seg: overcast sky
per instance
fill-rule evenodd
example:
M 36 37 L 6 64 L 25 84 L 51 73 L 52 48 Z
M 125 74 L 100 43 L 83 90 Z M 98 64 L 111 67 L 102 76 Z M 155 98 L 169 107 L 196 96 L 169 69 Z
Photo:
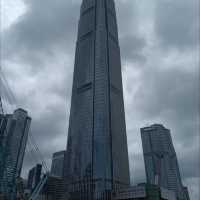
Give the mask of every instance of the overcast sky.
M 198 188 L 200 179 L 199 172 L 199 133 L 198 106 L 199 86 L 198 79 L 199 72 L 198 67 L 199 59 L 197 50 L 198 46 L 198 0 L 116 0 L 116 4 L 122 60 L 122 68 L 127 130 L 130 165 L 132 183 L 136 184 L 145 180 L 145 174 L 143 161 L 140 128 L 153 123 L 161 123 L 170 129 L 177 154 L 184 184 L 188 186 L 192 200 L 199 200 Z M 80 4 L 82 0 L 1 0 L 1 29 L 2 51 L 2 69 L 17 100 L 17 105 L 28 110 L 32 120 L 31 131 L 46 161 L 50 164 L 52 153 L 56 151 L 65 149 L 67 140 L 67 132 L 71 93 L 75 46 Z M 33 158 L 31 145 L 28 145 L 24 165 L 23 175 L 27 176 L 27 172 L 35 163 L 38 158 Z

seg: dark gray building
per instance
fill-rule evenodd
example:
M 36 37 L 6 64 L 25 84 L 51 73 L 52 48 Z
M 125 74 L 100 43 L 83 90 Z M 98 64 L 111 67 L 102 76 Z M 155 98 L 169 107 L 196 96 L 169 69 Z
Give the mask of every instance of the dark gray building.
M 63 199 L 63 196 L 65 191 L 64 182 L 63 178 L 59 177 L 52 176 L 48 176 L 48 178 L 42 189 L 39 194 L 37 199 L 40 200 L 66 200 L 66 198 Z
M 51 171 L 51 175 L 59 177 L 63 177 L 63 172 L 64 162 L 65 152 L 67 151 L 60 151 L 55 153 L 54 152 L 52 159 Z
M 83 0 L 81 7 L 76 49 L 74 73 L 72 94 L 71 107 L 68 136 L 67 152 L 65 168 L 64 172 L 66 181 L 70 195 L 70 199 L 109 199 L 109 191 L 115 188 L 121 188 L 129 185 L 129 167 L 124 107 L 121 70 L 120 51 L 118 39 L 118 34 L 114 0 Z
M 136 185 L 138 186 L 132 186 L 113 192 L 113 195 L 112 200 L 177 200 L 175 192 L 165 189 L 159 187 L 159 186 L 151 184 L 147 184 L 144 183 L 140 184 Z
M 38 164 L 30 170 L 28 176 L 27 188 L 31 191 L 33 191 L 37 185 L 40 181 L 41 178 L 42 166 L 41 164 Z
M 12 199 L 12 195 L 15 195 L 16 177 L 20 177 L 23 161 L 26 146 L 31 119 L 26 111 L 22 109 L 16 109 L 12 115 L 0 115 L 0 171 L 0 192 L 5 194 L 9 196 L 9 199 Z
M 146 173 L 147 181 L 150 184 L 155 184 L 172 191 L 176 192 L 177 196 L 181 199 L 187 200 L 188 198 L 182 183 L 176 153 L 172 141 L 170 130 L 165 128 L 162 124 L 155 124 L 148 127 L 141 128 L 141 133 L 143 148 L 144 157 Z

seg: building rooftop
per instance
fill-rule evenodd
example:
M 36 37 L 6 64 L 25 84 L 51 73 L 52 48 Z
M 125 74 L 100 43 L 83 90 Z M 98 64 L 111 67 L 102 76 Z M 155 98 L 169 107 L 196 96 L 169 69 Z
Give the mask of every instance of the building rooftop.
M 149 131 L 157 129 L 163 129 L 168 130 L 170 129 L 165 128 L 165 126 L 161 124 L 155 124 L 157 123 L 153 124 L 152 125 L 141 128 L 141 130 L 145 131 Z
M 64 150 L 60 151 L 53 153 L 53 157 L 59 156 L 64 154 L 64 153 L 67 151 Z
M 26 114 L 29 113 L 25 110 L 21 108 L 17 108 L 14 112 L 20 111 L 26 113 Z

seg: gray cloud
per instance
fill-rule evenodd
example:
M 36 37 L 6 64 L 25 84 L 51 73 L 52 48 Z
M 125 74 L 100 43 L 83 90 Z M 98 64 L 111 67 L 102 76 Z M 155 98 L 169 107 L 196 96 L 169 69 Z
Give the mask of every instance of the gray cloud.
M 141 76 L 143 83 L 136 94 L 134 105 L 140 109 L 142 113 L 141 113 L 143 117 L 154 117 L 160 115 L 164 110 L 168 110 L 176 113 L 177 118 L 181 119 L 190 119 L 197 116 L 197 95 L 196 91 L 197 87 L 197 81 L 198 77 L 197 74 L 192 73 L 183 71 L 179 68 L 171 69 L 162 69 L 162 66 L 156 69 L 156 66 L 144 69 Z
M 125 36 L 130 35 L 137 32 L 138 22 L 138 11 L 136 6 L 137 6 L 135 1 L 119 0 L 121 1 L 116 1 L 116 11 L 119 28 L 119 36 L 121 37 Z M 134 31 L 133 27 L 134 25 L 135 29 Z M 128 22 L 129 26 L 127 26 L 127 24 Z
M 136 184 L 141 183 L 146 181 L 144 166 L 144 162 L 143 157 L 139 154 L 130 153 L 129 155 L 130 163 L 131 179 L 131 184 L 135 185 Z
M 144 62 L 145 58 L 142 52 L 143 48 L 146 46 L 146 42 L 145 38 L 139 35 L 138 28 L 139 26 L 137 5 L 135 1 L 116 1 L 116 8 L 118 23 L 120 28 L 119 29 L 119 34 L 122 58 L 122 62 L 124 63 L 129 62 Z M 126 25 L 129 24 L 129 26 Z
M 170 0 L 166 0 L 164 1 L 157 1 L 156 4 L 156 15 L 155 28 L 158 35 L 164 48 L 169 47 L 173 47 L 184 50 L 183 49 L 191 46 L 197 43 L 198 38 L 197 34 L 196 34 L 199 27 L 199 24 L 197 16 L 198 16 L 198 0 L 190 0 L 192 1 L 184 0 L 178 0 L 174 1 Z
M 121 38 L 121 53 L 123 60 L 123 62 L 134 62 L 136 61 L 145 62 L 146 58 L 142 53 L 143 48 L 146 46 L 146 42 L 144 38 L 140 38 L 138 35 L 138 37 L 130 35 L 131 36 L 125 36 Z
M 14 59 L 18 61 L 25 62 L 32 65 L 34 70 L 42 67 L 44 58 L 46 55 L 46 60 L 50 57 L 54 56 L 55 52 L 62 51 L 66 52 L 66 54 L 72 54 L 75 46 L 74 41 L 76 37 L 75 31 L 76 32 L 78 25 L 75 25 L 78 19 L 79 13 L 79 2 L 71 0 L 71 1 L 60 0 L 59 1 L 47 0 L 42 1 L 25 1 L 27 8 L 27 12 L 22 16 L 18 19 L 16 23 L 12 25 L 9 29 L 2 34 L 4 51 L 3 52 L 4 57 L 8 57 Z

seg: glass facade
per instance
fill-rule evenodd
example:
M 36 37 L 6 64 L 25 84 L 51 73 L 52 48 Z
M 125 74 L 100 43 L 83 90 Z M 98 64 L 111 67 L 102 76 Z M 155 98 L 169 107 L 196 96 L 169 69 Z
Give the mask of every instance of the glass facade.
M 59 177 L 63 177 L 63 170 L 64 162 L 65 152 L 67 151 L 59 151 L 61 152 L 57 152 L 53 154 L 52 160 L 51 171 L 51 175 Z
M 40 181 L 41 179 L 42 165 L 40 164 L 38 164 L 30 170 L 28 175 L 27 188 L 31 191 L 33 191 L 36 187 Z
M 143 148 L 144 158 L 146 171 L 147 181 L 150 184 L 156 184 L 160 186 L 169 190 L 176 192 L 180 199 L 186 199 L 185 195 L 183 191 L 183 187 L 176 154 L 172 141 L 170 130 L 165 128 L 163 125 L 157 124 L 147 127 L 141 129 L 141 133 Z
M 67 150 L 64 173 L 66 182 L 72 199 L 109 199 L 109 191 L 115 188 L 120 188 L 129 185 L 129 168 L 127 143 L 123 95 L 121 71 L 120 49 L 118 39 L 118 34 L 114 1 L 112 0 L 83 0 L 81 8 L 76 49 L 74 73 L 71 106 Z
M 9 195 L 9 199 L 12 199 L 12 194 L 14 194 L 15 190 L 15 184 L 16 178 L 20 176 L 22 167 L 25 150 L 28 136 L 29 126 L 30 128 L 31 119 L 28 115 L 27 112 L 21 109 L 16 109 L 18 110 L 15 110 L 13 115 L 1 115 L 0 122 L 0 144 L 0 150 L 1 154 L 0 165 L 0 192 L 4 193 Z

